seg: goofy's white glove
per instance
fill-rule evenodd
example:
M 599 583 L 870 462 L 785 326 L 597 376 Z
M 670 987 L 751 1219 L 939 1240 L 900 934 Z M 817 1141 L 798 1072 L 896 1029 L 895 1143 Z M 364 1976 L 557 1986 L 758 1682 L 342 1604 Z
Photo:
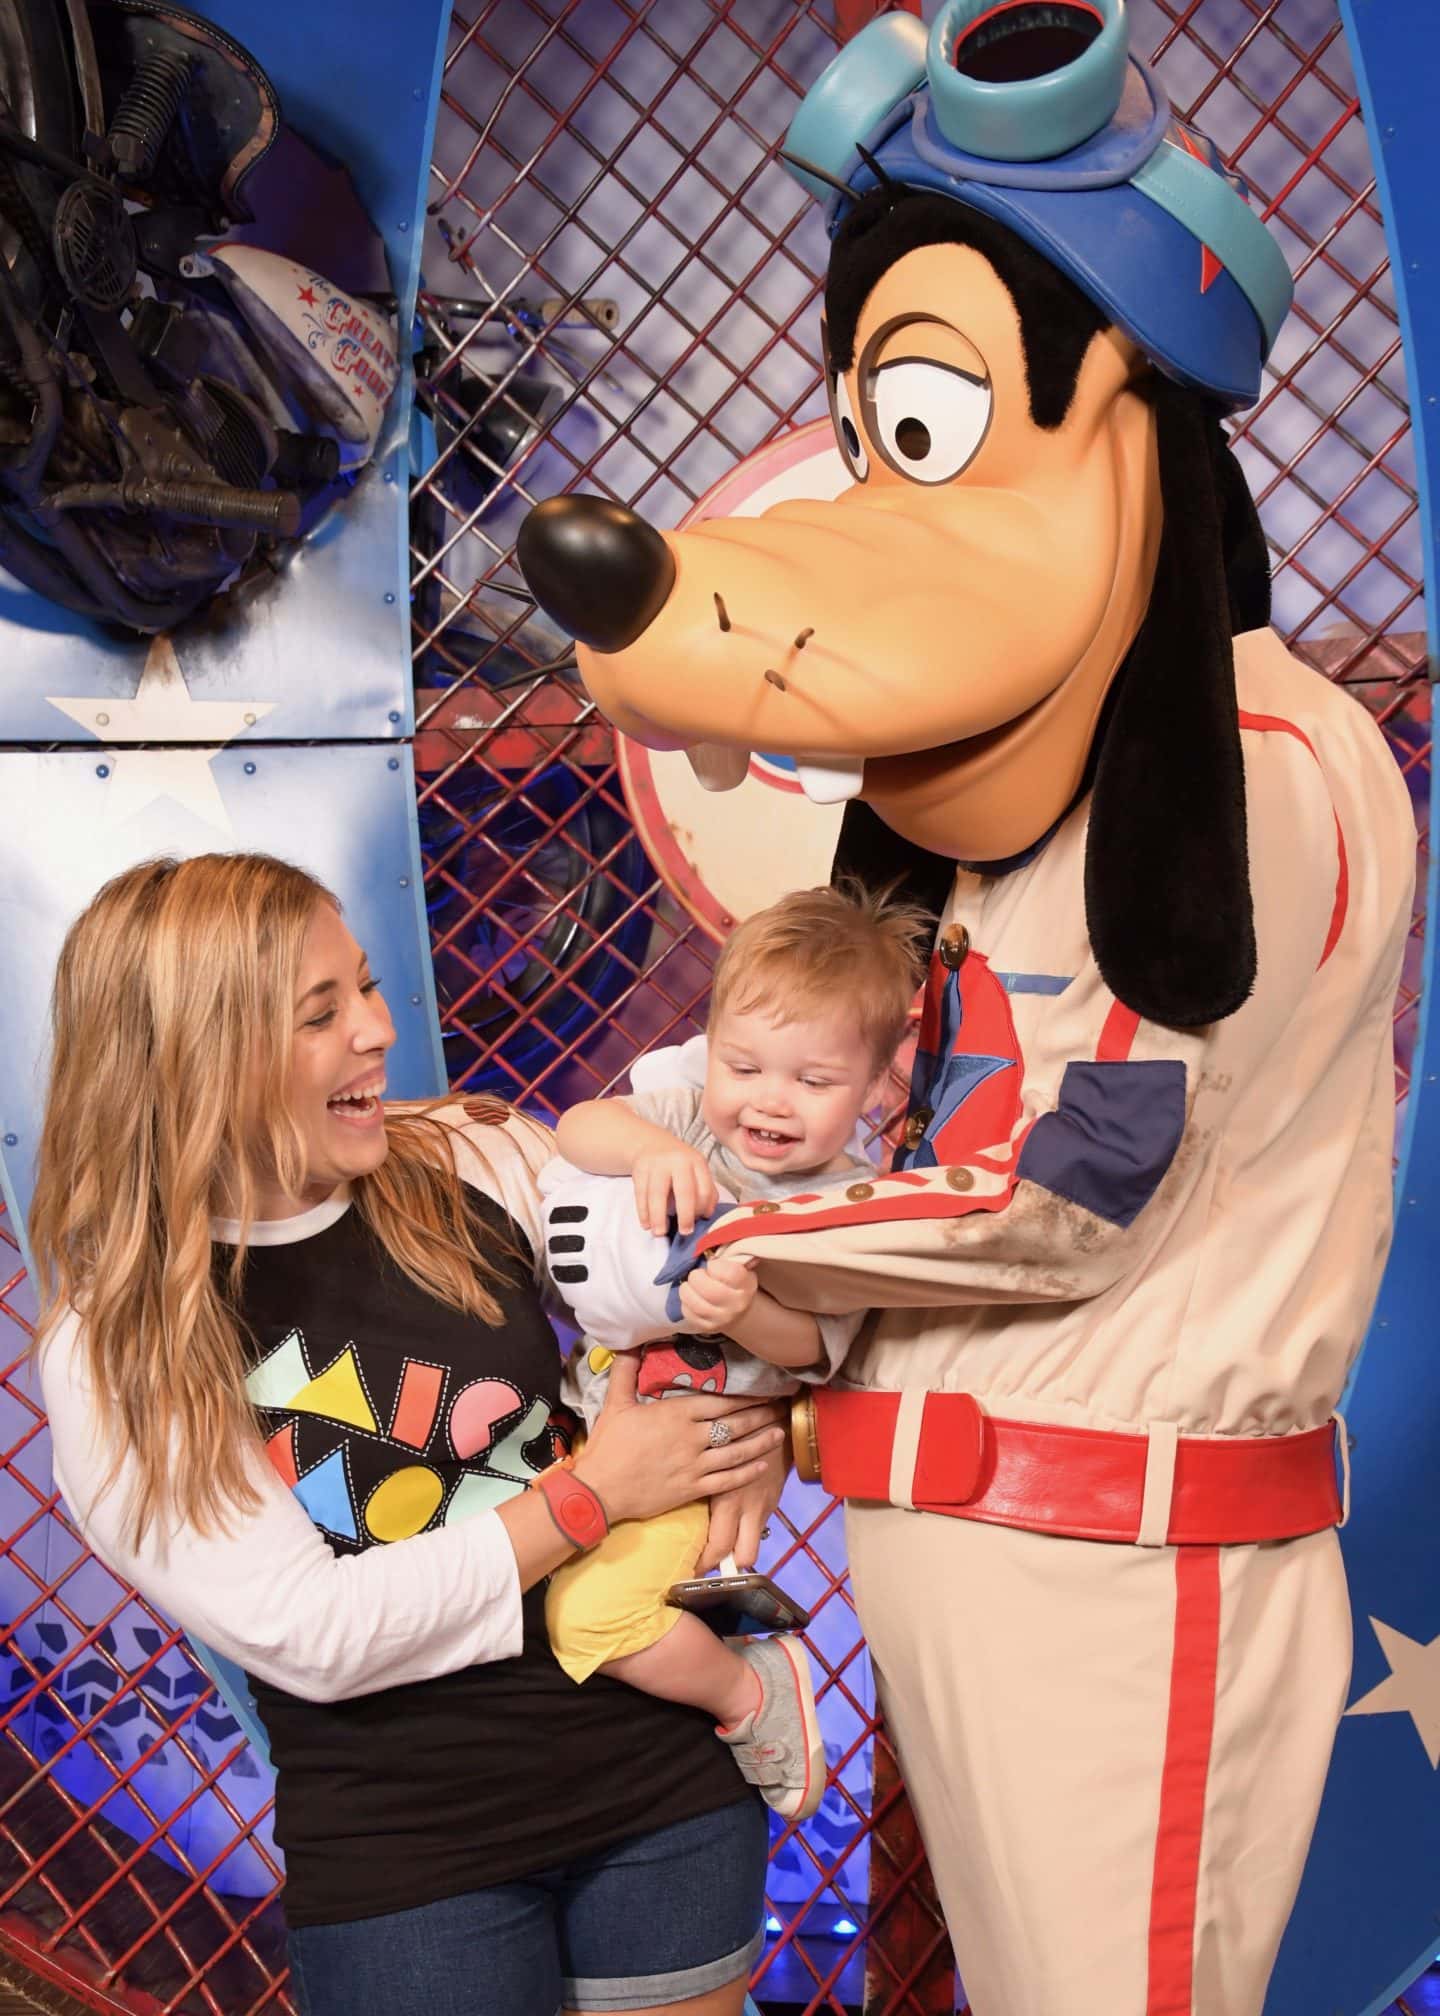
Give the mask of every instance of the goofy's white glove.
M 708 1228 L 737 1204 L 722 1188 L 716 1212 L 697 1221 L 690 1235 L 653 1236 L 639 1222 L 630 1178 L 590 1175 L 559 1157 L 546 1164 L 538 1178 L 548 1274 L 590 1343 L 614 1351 L 631 1349 L 687 1330 L 678 1294 L 679 1284 L 697 1264 L 696 1247 Z

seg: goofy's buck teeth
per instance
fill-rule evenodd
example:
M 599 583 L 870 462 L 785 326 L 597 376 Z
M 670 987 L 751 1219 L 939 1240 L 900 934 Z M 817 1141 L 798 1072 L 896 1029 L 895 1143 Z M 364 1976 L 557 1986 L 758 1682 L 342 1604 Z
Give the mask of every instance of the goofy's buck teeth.
M 796 760 L 796 773 L 805 795 L 814 803 L 825 805 L 840 803 L 858 796 L 863 786 L 864 768 L 863 759 L 812 758 Z
M 748 771 L 751 753 L 747 750 L 711 742 L 703 742 L 688 747 L 685 752 L 697 779 L 703 789 L 713 792 L 723 792 L 737 788 L 743 781 Z

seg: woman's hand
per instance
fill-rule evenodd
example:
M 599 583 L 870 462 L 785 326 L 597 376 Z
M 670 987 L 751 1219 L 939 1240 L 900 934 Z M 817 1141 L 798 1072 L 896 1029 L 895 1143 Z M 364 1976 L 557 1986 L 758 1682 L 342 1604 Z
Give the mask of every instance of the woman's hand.
M 576 1475 L 599 1495 L 610 1521 L 649 1517 L 706 1496 L 754 1484 L 769 1474 L 770 1460 L 786 1439 L 786 1430 L 777 1424 L 774 1403 L 730 1401 L 721 1396 L 670 1397 L 641 1405 L 637 1400 L 638 1354 L 619 1353 L 611 1366 L 605 1404 L 574 1467 Z M 717 1447 L 709 1434 L 714 1420 L 723 1420 L 731 1435 Z
M 703 1156 L 694 1148 L 673 1137 L 664 1146 L 643 1151 L 634 1158 L 631 1170 L 638 1216 L 643 1227 L 654 1235 L 665 1237 L 672 1208 L 681 1234 L 691 1234 L 697 1219 L 713 1213 L 719 1201 L 715 1181 Z
M 764 1456 L 762 1473 L 755 1481 L 714 1495 L 711 1500 L 709 1529 L 706 1544 L 694 1573 L 704 1575 L 732 1554 L 739 1569 L 746 1572 L 755 1566 L 765 1528 L 778 1505 L 790 1465 L 789 1449 L 783 1445 Z
M 758 1290 L 756 1275 L 751 1264 L 722 1253 L 712 1256 L 707 1263 L 694 1269 L 680 1284 L 679 1297 L 682 1313 L 687 1324 L 697 1334 L 729 1334 L 732 1326 L 742 1320 L 754 1303 Z

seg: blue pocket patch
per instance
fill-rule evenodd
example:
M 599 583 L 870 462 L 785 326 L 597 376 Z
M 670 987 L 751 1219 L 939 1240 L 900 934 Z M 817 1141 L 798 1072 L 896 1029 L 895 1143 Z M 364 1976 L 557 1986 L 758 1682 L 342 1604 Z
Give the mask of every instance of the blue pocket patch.
M 1171 1163 L 1184 1131 L 1186 1068 L 1177 1059 L 1128 1062 L 1073 1062 L 1065 1068 L 1057 1111 L 1042 1116 L 1031 1129 L 1017 1164 L 1017 1177 L 1035 1183 L 1122 1228 L 1127 1228 L 1150 1200 Z

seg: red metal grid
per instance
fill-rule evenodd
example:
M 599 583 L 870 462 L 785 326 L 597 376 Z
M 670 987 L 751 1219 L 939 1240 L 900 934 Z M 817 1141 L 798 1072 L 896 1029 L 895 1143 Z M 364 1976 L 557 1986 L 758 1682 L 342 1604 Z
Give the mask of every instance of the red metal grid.
M 813 313 L 825 249 L 817 218 L 772 158 L 796 102 L 835 47 L 824 0 L 473 0 L 455 12 L 447 57 L 425 267 L 433 301 L 466 296 L 488 315 L 437 335 L 423 390 L 440 438 L 412 492 L 419 791 L 452 1080 L 505 1090 L 544 1114 L 620 1082 L 638 1052 L 701 1027 L 714 948 L 636 854 L 609 737 L 566 662 L 566 644 L 535 620 L 513 561 L 514 528 L 528 504 L 570 487 L 615 497 L 672 524 L 723 471 L 774 433 L 823 411 Z M 266 1804 L 246 1812 L 220 1783 L 235 1744 L 194 1734 L 217 1704 L 206 1680 L 177 1703 L 156 1678 L 178 1655 L 169 1626 L 87 1557 L 49 1486 L 42 1424 L 22 1361 L 29 1307 L 16 1251 L 0 1220 L 0 1486 L 1 1551 L 27 1590 L 3 1634 L 21 1680 L 0 1718 L 0 1934 L 90 2007 L 197 2011 L 287 2009 L 278 1920 L 279 1864 L 263 1838 Z M 1134 0 L 1135 31 L 1183 111 L 1213 134 L 1269 215 L 1297 274 L 1297 304 L 1260 402 L 1236 433 L 1274 551 L 1277 625 L 1297 649 L 1373 708 L 1413 786 L 1425 855 L 1429 756 L 1414 476 L 1399 338 L 1374 187 L 1335 0 Z M 874 2016 L 954 2008 L 954 1964 L 888 1746 L 877 1726 L 834 1504 L 811 1497 L 780 1519 L 779 1571 L 816 1585 L 814 1646 L 833 1753 L 827 1826 L 788 1830 L 775 1847 L 791 1878 L 756 1994 L 824 2012 L 864 2005 Z M 1417 1016 L 1421 911 L 1396 1006 L 1397 1097 L 1404 1099 Z M 226 1820 L 220 1850 L 193 1856 L 187 1820 L 216 1799 Z M 246 1898 L 210 1880 L 243 1841 L 262 1875 Z M 44 1604 L 67 1634 L 55 1657 L 37 1657 L 30 1629 Z M 106 1732 L 133 1705 L 148 1733 L 119 1760 Z M 173 1755 L 185 1790 L 162 1804 L 145 1767 Z M 156 1634 L 131 1657 L 113 1631 L 137 1616 Z M 89 1660 L 108 1676 L 95 1705 L 73 1681 Z M 874 1788 L 857 1791 L 854 1764 L 874 1738 Z M 95 1789 L 82 1798 L 65 1766 L 84 1757 Z M 496 428 L 524 437 L 539 405 L 545 423 L 510 454 Z M 868 1888 L 850 1873 L 868 1855 Z

